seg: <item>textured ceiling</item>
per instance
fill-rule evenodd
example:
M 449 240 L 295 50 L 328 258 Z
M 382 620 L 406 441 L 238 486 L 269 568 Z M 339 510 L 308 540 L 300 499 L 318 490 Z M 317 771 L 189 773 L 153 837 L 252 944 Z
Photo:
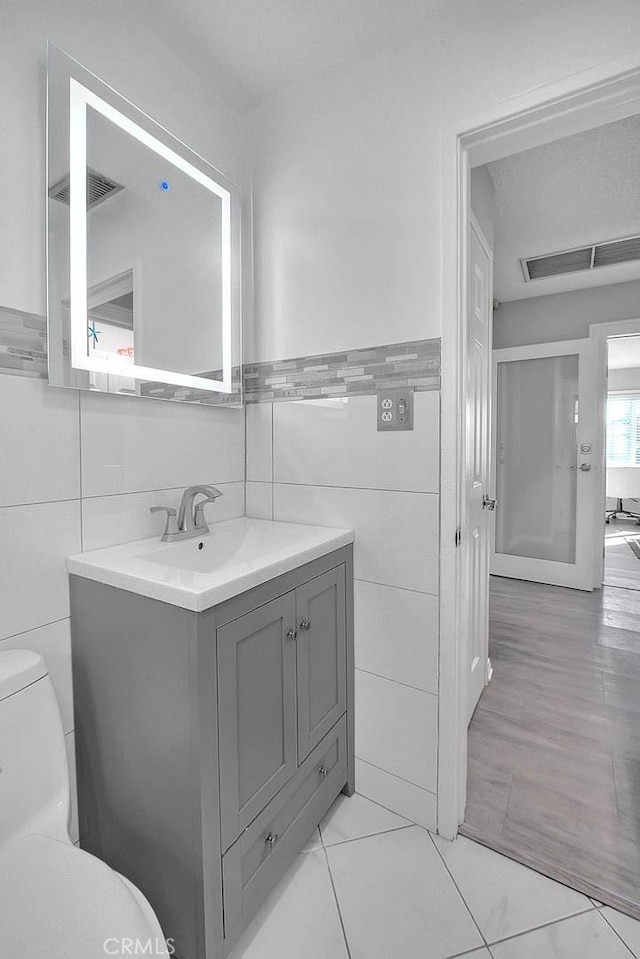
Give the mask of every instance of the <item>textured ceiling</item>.
M 494 285 L 495 297 L 504 301 L 626 281 L 640 278 L 640 262 L 525 283 L 519 258 L 556 252 L 600 241 L 640 233 L 640 116 L 634 116 L 490 163 L 488 169 L 495 189 L 495 256 Z
M 286 87 L 331 68 L 342 61 L 389 43 L 395 33 L 425 22 L 436 8 L 453 5 L 454 0 L 303 0 L 137 0 L 137 8 L 152 31 L 228 102 L 238 110 L 244 111 Z
M 608 353 L 608 363 L 609 369 L 627 369 L 629 368 L 640 369 L 640 336 L 621 337 L 609 340 Z

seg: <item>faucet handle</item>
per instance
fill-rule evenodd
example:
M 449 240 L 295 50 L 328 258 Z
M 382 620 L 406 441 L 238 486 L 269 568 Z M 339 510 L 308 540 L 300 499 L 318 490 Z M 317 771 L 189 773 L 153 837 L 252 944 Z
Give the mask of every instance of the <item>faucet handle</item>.
M 178 533 L 178 526 L 176 517 L 177 513 L 176 509 L 164 506 L 154 506 L 149 508 L 151 513 L 161 512 L 165 511 L 167 515 L 165 529 L 162 537 L 162 541 L 168 539 L 168 537 L 173 536 Z
M 215 487 L 209 486 L 201 488 L 201 492 L 203 492 L 206 498 L 202 500 L 195 506 L 194 515 L 194 524 L 195 528 L 204 532 L 208 532 L 208 526 L 204 514 L 204 508 L 207 502 L 213 502 L 224 494 Z

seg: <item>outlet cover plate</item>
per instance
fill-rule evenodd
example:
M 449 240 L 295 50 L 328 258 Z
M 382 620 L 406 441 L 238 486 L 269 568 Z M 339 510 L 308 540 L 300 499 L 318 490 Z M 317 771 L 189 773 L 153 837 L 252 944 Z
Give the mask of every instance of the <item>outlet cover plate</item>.
M 401 387 L 399 388 L 382 389 L 377 392 L 377 431 L 384 431 L 413 430 L 414 389 L 410 387 Z

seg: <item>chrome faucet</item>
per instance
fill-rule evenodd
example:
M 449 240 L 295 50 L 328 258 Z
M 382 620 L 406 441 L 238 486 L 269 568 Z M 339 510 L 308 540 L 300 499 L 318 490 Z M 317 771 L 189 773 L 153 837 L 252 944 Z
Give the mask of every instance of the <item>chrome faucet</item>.
M 216 487 L 205 485 L 194 485 L 184 490 L 177 512 L 174 508 L 162 506 L 156 506 L 149 508 L 152 513 L 165 511 L 167 515 L 167 521 L 161 540 L 165 542 L 173 542 L 184 539 L 207 535 L 210 531 L 204 515 L 204 507 L 207 502 L 212 502 L 223 495 Z M 206 497 L 195 505 L 195 498 L 200 495 Z

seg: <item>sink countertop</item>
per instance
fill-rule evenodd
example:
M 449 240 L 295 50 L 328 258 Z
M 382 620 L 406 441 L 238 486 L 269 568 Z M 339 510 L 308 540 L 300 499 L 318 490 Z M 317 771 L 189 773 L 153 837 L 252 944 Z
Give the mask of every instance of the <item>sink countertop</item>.
M 67 569 L 70 573 L 194 611 L 203 611 L 293 569 L 353 542 L 353 530 L 319 527 L 254 519 L 244 517 L 213 524 L 208 535 L 166 544 L 156 537 L 77 554 L 67 558 Z

